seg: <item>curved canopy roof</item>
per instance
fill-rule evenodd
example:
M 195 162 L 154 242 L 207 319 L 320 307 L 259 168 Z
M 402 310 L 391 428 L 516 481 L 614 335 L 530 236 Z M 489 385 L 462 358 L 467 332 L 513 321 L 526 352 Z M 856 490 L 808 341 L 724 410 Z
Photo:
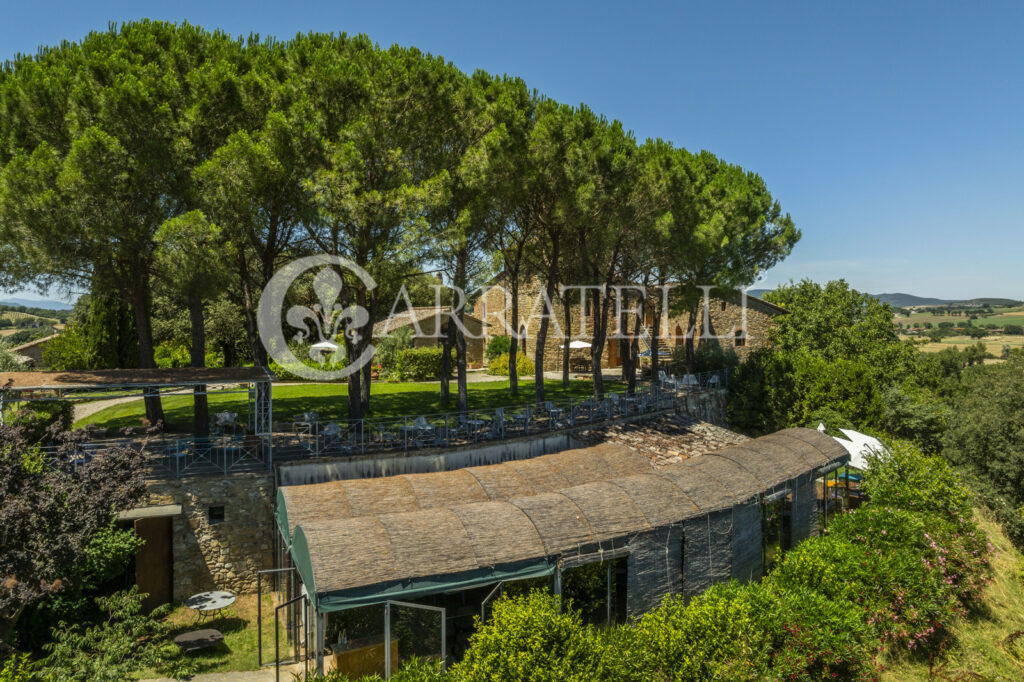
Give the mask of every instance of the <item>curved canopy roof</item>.
M 353 517 L 445 507 L 466 503 L 504 500 L 558 490 L 586 483 L 651 471 L 653 466 L 647 457 L 621 444 L 603 443 L 598 445 L 533 458 L 443 472 L 400 475 L 376 478 L 342 480 L 308 485 L 280 487 L 277 494 L 277 517 L 283 535 L 289 542 L 296 526 L 313 522 L 338 521 Z
M 424 495 L 430 506 L 357 516 L 351 513 L 347 488 L 330 484 L 345 492 L 333 504 L 329 495 L 298 495 L 295 487 L 279 499 L 289 518 L 303 518 L 294 528 L 292 555 L 309 593 L 315 594 L 322 612 L 405 596 L 486 583 L 513 573 L 517 578 L 549 572 L 560 555 L 724 509 L 772 489 L 789 480 L 847 456 L 846 451 L 831 437 L 809 429 L 790 429 L 667 466 L 599 479 L 596 472 L 608 456 L 630 459 L 630 454 L 597 448 L 569 451 L 589 460 L 593 479 L 550 490 L 536 489 L 504 499 L 470 500 L 456 494 L 444 505 L 446 484 L 449 490 L 486 489 L 466 478 L 468 470 L 432 474 L 437 487 Z M 505 464 L 528 465 L 530 460 Z M 413 490 L 420 484 L 403 483 Z M 554 485 L 549 480 L 538 488 Z

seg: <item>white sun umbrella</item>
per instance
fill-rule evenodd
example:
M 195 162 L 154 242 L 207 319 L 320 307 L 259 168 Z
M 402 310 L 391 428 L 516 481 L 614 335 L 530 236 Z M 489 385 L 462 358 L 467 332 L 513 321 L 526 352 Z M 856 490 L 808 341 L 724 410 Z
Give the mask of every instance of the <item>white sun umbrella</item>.
M 572 340 L 569 344 L 569 349 L 582 349 L 591 348 L 591 344 L 588 342 L 580 340 Z
M 339 345 L 330 341 L 322 341 L 311 345 L 310 350 L 310 356 L 318 362 L 324 362 L 327 356 L 331 356 L 338 351 Z

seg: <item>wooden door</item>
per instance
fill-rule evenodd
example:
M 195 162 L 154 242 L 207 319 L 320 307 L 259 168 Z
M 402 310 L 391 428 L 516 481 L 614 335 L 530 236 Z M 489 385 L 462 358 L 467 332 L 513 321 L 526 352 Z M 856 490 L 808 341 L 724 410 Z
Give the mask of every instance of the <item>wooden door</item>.
M 143 608 L 148 611 L 162 604 L 171 602 L 173 598 L 173 562 L 172 539 L 172 517 L 167 517 L 137 519 L 134 526 L 136 533 L 145 541 L 145 545 L 138 552 L 135 559 L 135 578 L 140 592 L 148 594 L 143 603 Z

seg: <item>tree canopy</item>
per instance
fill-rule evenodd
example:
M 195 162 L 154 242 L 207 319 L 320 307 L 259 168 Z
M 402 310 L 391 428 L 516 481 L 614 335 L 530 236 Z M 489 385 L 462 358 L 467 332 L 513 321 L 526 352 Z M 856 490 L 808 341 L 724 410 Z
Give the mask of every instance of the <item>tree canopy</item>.
M 582 105 L 570 106 L 545 97 L 514 77 L 462 72 L 442 58 L 408 47 L 381 48 L 364 36 L 309 34 L 286 40 L 233 37 L 187 24 L 142 21 L 128 23 L 7 62 L 0 71 L 0 257 L 3 284 L 86 286 L 96 295 L 114 294 L 132 314 L 139 367 L 154 367 L 154 296 L 188 301 L 193 330 L 218 329 L 209 316 L 213 302 L 238 309 L 252 354 L 221 344 L 232 361 L 249 354 L 260 366 L 269 362 L 255 323 L 261 291 L 282 264 L 313 252 L 344 256 L 368 271 L 379 285 L 373 289 L 343 272 L 342 305 L 367 307 L 369 320 L 346 321 L 341 333 L 350 357 L 358 357 L 371 338 L 369 326 L 391 310 L 390 295 L 412 277 L 440 271 L 446 284 L 472 290 L 502 268 L 512 282 L 513 308 L 526 278 L 537 277 L 550 300 L 558 297 L 560 285 L 582 283 L 607 287 L 644 280 L 676 284 L 690 311 L 703 283 L 723 288 L 743 287 L 790 252 L 800 235 L 759 176 L 706 152 L 692 153 L 663 140 L 637 142 L 626 126 Z M 369 410 L 369 368 L 350 377 L 350 417 Z M 460 409 L 465 409 L 465 339 L 457 324 L 444 341 L 456 350 Z M 601 353 L 608 331 L 610 294 L 601 296 L 592 352 Z M 537 378 L 542 378 L 550 319 L 544 317 L 533 349 Z M 200 249 L 183 248 L 183 230 L 202 224 L 215 231 Z M 147 416 L 154 423 L 162 417 L 158 398 L 147 400 Z M 193 364 L 203 358 L 198 336 L 194 336 Z M 465 304 L 453 296 L 450 304 L 457 320 Z M 536 399 L 543 400 L 543 381 L 535 382 Z M 511 367 L 519 347 L 513 338 Z

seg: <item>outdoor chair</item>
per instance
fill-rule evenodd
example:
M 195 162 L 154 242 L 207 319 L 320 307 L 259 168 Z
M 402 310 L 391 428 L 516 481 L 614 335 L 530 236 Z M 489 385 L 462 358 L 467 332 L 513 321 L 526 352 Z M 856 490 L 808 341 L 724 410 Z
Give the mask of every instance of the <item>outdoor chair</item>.
M 342 429 L 337 423 L 331 422 L 324 428 L 322 433 L 323 437 L 323 449 L 326 451 L 332 448 L 339 448 L 341 445 L 341 440 Z
M 563 409 L 558 407 L 551 401 L 544 401 L 543 407 L 550 424 L 557 423 L 564 411 Z
M 417 416 L 414 421 L 413 437 L 412 438 L 413 444 L 417 447 L 431 444 L 436 441 L 436 436 L 435 427 L 430 424 L 424 416 Z

